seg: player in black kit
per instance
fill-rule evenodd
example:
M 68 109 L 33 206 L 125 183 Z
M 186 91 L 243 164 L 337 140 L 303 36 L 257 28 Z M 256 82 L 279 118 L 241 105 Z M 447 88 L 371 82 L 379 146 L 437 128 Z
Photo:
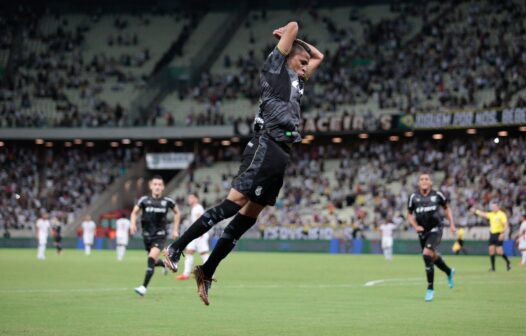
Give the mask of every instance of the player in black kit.
M 260 75 L 261 94 L 259 110 L 256 116 L 254 125 L 255 135 L 248 143 L 243 153 L 241 165 L 238 173 L 234 178 L 228 195 L 222 203 L 208 210 L 176 241 L 165 250 L 165 264 L 175 272 L 181 254 L 189 243 L 202 235 L 222 220 L 235 216 L 225 229 L 207 261 L 201 266 L 197 266 L 194 270 L 199 296 L 205 304 L 209 305 L 208 294 L 214 272 L 219 264 L 231 251 L 242 235 L 254 225 L 259 214 L 266 205 L 274 205 L 282 185 L 285 171 L 290 161 L 291 144 L 301 142 L 300 127 L 301 116 L 300 109 L 300 99 L 303 94 L 304 83 L 315 71 L 323 60 L 323 54 L 313 46 L 296 38 L 299 29 L 297 22 L 289 22 L 286 26 L 274 30 L 273 34 L 279 41 L 264 63 Z
M 144 296 L 149 282 L 154 273 L 154 268 L 157 266 L 164 267 L 164 263 L 159 259 L 161 251 L 164 247 L 167 235 L 167 224 L 168 226 L 167 216 L 170 210 L 174 212 L 174 226 L 172 232 L 172 238 L 176 239 L 178 236 L 180 221 L 180 212 L 174 200 L 168 197 L 161 197 L 164 190 L 164 183 L 162 177 L 156 175 L 151 178 L 149 182 L 149 187 L 151 192 L 151 196 L 143 196 L 134 207 L 131 216 L 130 223 L 131 221 L 130 230 L 131 234 L 137 233 L 137 218 L 140 212 L 142 212 L 141 219 L 142 233 L 144 241 L 145 249 L 148 253 L 147 268 L 144 280 L 143 285 L 134 289 L 137 294 Z
M 444 209 L 452 234 L 456 230 L 451 210 L 448 205 L 448 200 L 441 192 L 431 189 L 432 185 L 432 181 L 430 175 L 426 173 L 422 173 L 419 177 L 419 191 L 410 195 L 408 203 L 408 218 L 410 223 L 419 235 L 420 244 L 422 248 L 428 284 L 425 299 L 428 302 L 433 300 L 434 296 L 434 264 L 448 276 L 448 287 L 453 289 L 454 283 L 453 279 L 455 270 L 448 267 L 438 252 L 437 249 L 442 237 L 442 230 L 444 218 L 440 209 Z

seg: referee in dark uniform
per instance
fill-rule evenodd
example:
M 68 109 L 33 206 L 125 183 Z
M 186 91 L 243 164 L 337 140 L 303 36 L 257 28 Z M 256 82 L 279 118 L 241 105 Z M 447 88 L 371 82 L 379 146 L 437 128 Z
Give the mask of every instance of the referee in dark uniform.
M 164 190 L 164 182 L 162 177 L 156 175 L 151 178 L 149 182 L 149 187 L 151 192 L 151 196 L 145 196 L 139 199 L 131 214 L 130 227 L 131 234 L 137 233 L 137 216 L 142 212 L 141 219 L 142 232 L 145 248 L 148 254 L 147 267 L 143 285 L 134 289 L 136 293 L 142 296 L 146 294 L 147 287 L 154 272 L 156 266 L 164 267 L 164 263 L 159 259 L 161 251 L 164 247 L 165 242 L 168 234 L 167 229 L 168 224 L 167 217 L 169 211 L 173 211 L 175 215 L 174 218 L 174 226 L 172 232 L 173 240 L 178 237 L 180 221 L 180 212 L 174 200 L 168 197 L 161 197 Z
M 231 189 L 226 199 L 220 204 L 208 210 L 176 241 L 165 250 L 165 264 L 175 272 L 181 253 L 192 240 L 199 237 L 220 221 L 236 215 L 225 229 L 206 263 L 194 269 L 199 295 L 202 301 L 208 306 L 208 291 L 215 271 L 221 260 L 227 256 L 244 233 L 254 225 L 259 214 L 266 205 L 274 205 L 282 185 L 285 171 L 290 161 L 291 144 L 301 142 L 299 129 L 301 120 L 300 101 L 304 88 L 304 83 L 315 71 L 323 59 L 323 54 L 313 46 L 296 38 L 299 29 L 297 22 L 289 22 L 285 27 L 274 30 L 273 35 L 280 41 L 267 58 L 260 73 L 261 94 L 259 111 L 256 116 L 254 126 L 256 134 L 248 143 L 243 153 L 239 172 L 233 180 Z
M 455 270 L 448 267 L 440 255 L 437 250 L 442 237 L 442 229 L 444 219 L 440 209 L 444 209 L 452 234 L 456 230 L 451 210 L 448 205 L 448 201 L 444 195 L 440 192 L 432 189 L 432 181 L 430 175 L 426 173 L 422 173 L 419 177 L 419 191 L 410 195 L 408 202 L 408 218 L 410 223 L 418 233 L 421 247 L 422 248 L 428 285 L 425 298 L 426 301 L 432 301 L 434 297 L 434 264 L 448 276 L 448 286 L 452 289 L 454 285 L 453 278 Z

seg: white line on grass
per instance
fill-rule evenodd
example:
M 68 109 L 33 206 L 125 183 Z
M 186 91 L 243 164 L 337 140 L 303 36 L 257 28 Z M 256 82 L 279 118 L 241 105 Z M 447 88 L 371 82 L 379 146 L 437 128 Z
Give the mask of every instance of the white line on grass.
M 419 286 L 426 281 L 423 276 L 422 278 L 403 278 L 381 279 L 370 281 L 364 284 L 351 283 L 335 284 L 290 284 L 286 283 L 264 284 L 258 284 L 214 285 L 218 289 L 283 289 L 317 289 L 348 288 L 371 287 L 376 285 L 385 286 Z M 106 292 L 133 291 L 133 287 L 115 287 L 113 288 L 81 288 L 59 289 L 25 289 L 21 288 L 13 289 L 1 289 L 0 294 L 22 294 L 45 293 L 99 293 Z M 185 285 L 177 285 L 170 287 L 152 287 L 150 290 L 154 292 L 161 291 L 188 290 L 195 290 L 195 286 Z M 477 285 L 484 285 L 489 284 L 485 277 L 469 277 L 470 281 L 466 281 L 466 276 L 460 280 L 460 284 Z M 492 284 L 509 284 L 514 281 L 491 281 Z M 441 280 L 438 283 L 446 282 Z M 478 279 L 483 281 L 476 281 Z

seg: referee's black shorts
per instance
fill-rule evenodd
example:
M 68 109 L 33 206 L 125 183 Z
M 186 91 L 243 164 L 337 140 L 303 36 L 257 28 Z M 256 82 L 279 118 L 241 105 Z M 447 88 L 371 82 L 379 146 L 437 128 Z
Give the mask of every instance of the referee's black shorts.
M 232 182 L 232 188 L 238 191 L 257 204 L 266 205 L 274 205 L 277 197 L 282 186 L 286 168 L 290 161 L 290 149 L 287 144 L 277 142 L 271 138 L 268 134 L 263 133 L 252 138 L 247 145 L 243 153 L 241 165 L 237 175 L 234 178 Z
M 490 236 L 488 244 L 489 245 L 491 246 L 492 245 L 499 247 L 499 246 L 503 246 L 503 241 L 499 239 L 501 233 L 490 233 Z
M 422 250 L 425 248 L 432 249 L 430 250 L 436 251 L 441 241 L 443 232 L 442 228 L 434 227 L 431 231 L 423 232 L 419 234 L 419 239 Z

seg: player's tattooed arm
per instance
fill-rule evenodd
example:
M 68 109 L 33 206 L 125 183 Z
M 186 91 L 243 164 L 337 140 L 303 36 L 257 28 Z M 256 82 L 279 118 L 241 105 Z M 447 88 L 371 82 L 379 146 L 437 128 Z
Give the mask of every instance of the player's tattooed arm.
M 131 235 L 134 235 L 137 231 L 137 218 L 141 209 L 140 208 L 139 206 L 135 205 L 131 213 L 130 220 L 130 231 Z
M 299 28 L 298 23 L 294 21 L 291 21 L 285 26 L 277 29 L 273 31 L 273 35 L 280 40 L 279 41 L 277 47 L 282 54 L 288 55 L 292 48 L 292 46 L 297 36 Z
M 172 237 L 174 240 L 178 238 L 179 236 L 180 227 L 181 215 L 180 211 L 177 205 L 175 205 L 172 209 L 174 213 L 174 224 L 172 232 Z

